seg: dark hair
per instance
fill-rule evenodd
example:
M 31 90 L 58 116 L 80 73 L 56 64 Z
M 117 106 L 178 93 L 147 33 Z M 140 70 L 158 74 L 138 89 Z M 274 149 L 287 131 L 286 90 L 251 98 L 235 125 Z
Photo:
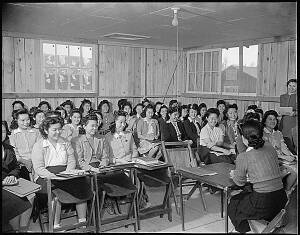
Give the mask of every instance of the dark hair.
M 182 110 L 185 109 L 189 110 L 189 109 L 188 105 L 182 105 L 178 108 L 179 112 L 179 115 L 181 118 L 182 114 Z M 186 119 L 187 119 L 188 115 L 188 113 L 186 117 L 183 118 Z
M 235 104 L 229 104 L 227 108 L 227 110 L 231 108 L 233 108 L 237 110 L 238 110 L 238 108 L 237 104 L 233 103 Z
M 241 133 L 248 141 L 248 146 L 253 148 L 256 149 L 263 147 L 265 142 L 263 139 L 263 128 L 262 124 L 258 121 L 254 120 L 248 120 L 241 124 Z
M 127 101 L 123 102 L 123 103 L 120 110 L 123 110 L 124 112 L 124 107 L 127 106 L 129 106 L 131 110 L 131 111 L 128 115 L 132 116 L 133 115 L 133 111 L 131 103 L 128 101 Z
M 262 116 L 264 114 L 262 109 L 258 108 L 254 110 L 256 113 L 260 113 Z
M 199 112 L 203 107 L 207 108 L 207 105 L 204 103 L 200 103 L 198 107 L 199 108 Z
M 258 113 L 248 112 L 250 113 L 246 113 L 243 118 L 243 120 L 244 122 L 249 120 L 252 119 L 258 119 L 256 120 L 260 121 L 260 115 Z
M 71 100 L 67 100 L 63 102 L 60 106 L 65 107 L 63 106 L 70 105 L 71 109 L 75 108 L 74 107 L 74 105 L 72 101 Z
M 133 114 L 136 115 L 137 114 L 136 110 L 137 106 L 142 106 L 143 109 L 144 107 L 145 106 L 141 103 L 138 103 L 138 105 L 137 103 L 133 109 Z
M 253 104 L 254 105 L 249 105 L 247 108 L 247 110 L 251 110 L 250 109 L 254 110 L 258 108 L 257 105 Z
M 48 117 L 61 117 L 61 113 L 59 111 L 51 110 L 52 111 L 47 111 L 45 114 L 46 119 Z
M 29 118 L 30 116 L 30 115 L 29 111 L 25 108 L 24 109 L 20 109 L 16 110 L 15 115 L 15 120 L 17 120 L 19 116 L 19 115 L 24 114 L 28 114 Z
M 169 107 L 170 107 L 175 103 L 179 104 L 178 103 L 178 101 L 176 100 L 171 100 L 169 103 Z
M 293 82 L 297 84 L 297 80 L 295 79 L 291 79 L 287 81 L 287 86 L 291 83 Z
M 72 109 L 70 113 L 69 119 L 69 123 L 71 123 L 71 117 L 72 117 L 74 113 L 79 113 L 80 115 L 81 120 L 82 118 L 82 114 L 80 110 L 76 108 L 74 109 Z
M 65 112 L 65 119 L 67 117 L 67 113 L 65 109 L 63 107 L 59 106 L 57 107 L 56 107 L 55 111 L 60 111 L 61 110 Z
M 110 111 L 110 105 L 108 100 L 102 100 L 97 107 L 98 110 L 102 112 L 102 106 L 105 104 L 107 104 L 108 108 L 108 114 Z
M 91 114 L 95 114 L 97 116 L 96 114 L 100 115 L 102 120 L 103 118 L 103 116 L 101 112 L 99 111 L 101 110 L 93 110 Z M 98 130 L 100 130 L 103 125 L 103 122 L 98 126 Z M 98 116 L 97 119 L 98 121 Z
M 51 110 L 52 109 L 50 104 L 48 103 L 50 102 L 45 101 L 41 101 L 38 106 L 38 108 L 42 108 L 40 107 L 45 104 L 48 106 L 48 110 Z
M 127 113 L 122 110 L 119 110 L 115 112 L 114 115 L 114 122 L 110 124 L 109 129 L 113 135 L 116 131 L 116 121 L 119 116 L 124 116 L 125 118 Z
M 219 118 L 220 112 L 217 108 L 209 108 L 206 113 L 205 116 L 207 118 L 208 118 L 210 114 L 216 114 Z
M 92 106 L 91 108 L 92 104 L 91 101 L 87 99 L 85 99 L 81 101 L 81 106 L 80 104 L 79 110 L 82 114 L 83 112 L 83 106 L 86 104 L 90 104 L 90 108 L 91 107 L 89 111 L 90 113 L 92 110 Z
M 10 135 L 11 133 L 9 130 L 7 121 L 3 120 L 5 121 L 2 121 L 2 126 L 4 126 L 6 130 L 6 135 L 5 142 L 8 138 L 9 140 L 8 135 Z
M 151 104 L 147 104 L 149 105 L 145 106 L 142 112 L 141 117 L 146 117 L 146 112 L 148 109 L 152 109 L 154 112 L 154 106 Z
M 127 99 L 123 98 L 119 100 L 118 101 L 117 106 L 118 104 L 118 109 L 121 110 L 123 109 L 123 104 L 127 102 Z
M 93 120 L 97 122 L 98 124 L 98 118 L 95 113 L 90 113 L 92 114 L 89 114 L 83 118 L 82 119 L 81 123 L 83 124 L 81 125 L 87 125 L 88 121 Z
M 46 139 L 48 138 L 48 134 L 44 131 L 47 130 L 47 133 L 50 127 L 50 125 L 56 124 L 59 123 L 61 124 L 61 127 L 63 127 L 64 123 L 63 119 L 59 116 L 48 116 L 50 117 L 46 117 L 40 125 L 39 128 L 39 130 L 43 138 Z
M 161 117 L 163 117 L 161 115 L 161 111 L 163 108 L 167 109 L 166 120 L 170 119 L 169 118 L 168 112 L 170 112 L 168 110 L 170 109 L 164 104 L 160 107 L 158 116 Z
M 218 100 L 217 103 L 217 108 L 220 104 L 224 104 L 225 108 L 226 106 L 226 102 L 223 100 Z
M 38 107 L 34 106 L 30 108 L 29 112 L 31 115 L 35 115 L 33 114 L 38 110 L 40 110 Z M 41 109 L 41 111 L 42 111 L 42 110 Z
M 163 105 L 163 103 L 159 101 L 155 103 L 154 108 L 154 112 L 156 112 L 156 107 L 159 105 Z
M 150 105 L 151 103 L 151 102 L 148 98 L 144 98 L 142 101 L 142 103 L 145 107 L 144 103 L 145 104 L 147 101 Z
M 198 114 L 199 110 L 199 107 L 195 102 L 194 104 L 191 104 L 189 105 L 189 109 L 192 109 L 197 111 Z
M 22 101 L 18 100 L 16 100 L 16 102 L 15 100 L 12 104 L 13 109 L 15 104 L 20 104 L 22 107 L 23 109 L 25 106 L 25 105 Z
M 32 119 L 32 125 L 35 125 L 36 123 L 37 122 L 33 119 L 35 119 L 37 114 L 40 113 L 45 113 L 40 109 L 39 108 L 37 109 L 33 112 L 32 117 L 33 121 Z
M 278 130 L 278 124 L 279 126 L 278 117 L 278 113 L 274 110 L 269 110 L 264 113 L 266 114 L 264 114 L 261 122 L 264 127 L 265 127 L 265 123 L 267 118 L 269 117 L 267 116 L 273 115 L 276 119 L 276 127 L 275 125 L 274 130 Z
M 179 112 L 179 108 L 177 107 L 170 107 L 168 110 L 168 114 L 170 115 L 175 112 Z

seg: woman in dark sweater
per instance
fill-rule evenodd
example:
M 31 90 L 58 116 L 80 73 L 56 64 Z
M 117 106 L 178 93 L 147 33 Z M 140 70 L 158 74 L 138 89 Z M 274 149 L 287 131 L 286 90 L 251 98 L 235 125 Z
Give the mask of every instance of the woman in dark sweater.
M 25 227 L 27 222 L 28 222 L 29 218 L 24 218 L 28 215 L 27 211 L 32 207 L 30 201 L 25 197 L 21 198 L 3 189 L 2 190 L 2 232 L 6 231 L 5 225 L 10 224 L 13 230 L 18 230 L 22 227 Z M 17 178 L 19 178 L 20 168 L 18 163 L 12 146 L 5 142 L 7 135 L 8 130 L 7 125 L 2 120 L 2 185 L 8 185 L 17 182 Z
M 239 186 L 244 186 L 247 182 L 247 178 L 249 179 L 251 187 L 244 187 L 242 192 L 232 197 L 228 206 L 228 214 L 232 223 L 237 231 L 243 233 L 250 231 L 248 220 L 264 220 L 271 221 L 285 205 L 287 201 L 287 197 L 283 187 L 277 154 L 275 149 L 268 143 L 263 140 L 263 129 L 261 123 L 254 120 L 250 120 L 241 125 L 242 139 L 247 148 L 246 152 L 240 153 L 237 157 L 235 170 L 231 171 L 230 175 L 235 183 Z

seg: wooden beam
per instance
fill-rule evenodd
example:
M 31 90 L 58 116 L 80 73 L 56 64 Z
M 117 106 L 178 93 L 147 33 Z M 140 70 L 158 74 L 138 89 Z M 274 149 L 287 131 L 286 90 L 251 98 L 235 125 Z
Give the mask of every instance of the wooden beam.
M 71 98 L 92 98 L 97 97 L 97 93 L 2 93 L 2 98 L 5 99 L 10 99 L 31 98 L 62 98 L 66 97 Z

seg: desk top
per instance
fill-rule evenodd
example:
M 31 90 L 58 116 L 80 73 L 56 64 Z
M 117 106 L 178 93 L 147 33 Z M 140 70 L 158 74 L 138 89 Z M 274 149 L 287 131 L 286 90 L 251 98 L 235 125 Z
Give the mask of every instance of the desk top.
M 184 177 L 197 180 L 215 187 L 223 189 L 227 187 L 231 187 L 235 185 L 233 181 L 230 177 L 230 171 L 234 169 L 236 167 L 232 164 L 224 163 L 214 163 L 216 164 L 212 164 L 198 167 L 181 167 L 176 171 L 179 173 Z M 208 173 L 212 173 L 216 172 L 218 174 L 210 175 L 203 175 L 205 174 L 203 170 Z

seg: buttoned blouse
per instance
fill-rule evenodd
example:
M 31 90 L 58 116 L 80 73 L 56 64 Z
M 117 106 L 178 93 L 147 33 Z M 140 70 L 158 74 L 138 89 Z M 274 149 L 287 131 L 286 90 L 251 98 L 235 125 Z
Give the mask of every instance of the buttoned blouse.
M 80 167 L 85 170 L 88 170 L 92 167 L 88 164 L 95 162 L 99 162 L 101 166 L 101 162 L 109 160 L 109 150 L 108 145 L 105 139 L 103 138 L 97 138 L 97 136 L 94 136 L 93 141 L 94 139 L 94 143 L 90 143 L 85 134 L 72 139 L 72 145 L 74 149 L 75 153 L 74 153 Z
M 101 129 L 101 130 L 105 131 L 110 129 L 109 128 L 112 122 L 113 124 L 114 120 L 114 116 L 113 113 L 102 113 L 103 119 L 103 123 Z
M 221 128 L 220 127 L 216 127 L 212 128 L 208 125 L 210 124 L 206 124 L 201 130 L 200 135 L 200 145 L 205 146 L 206 146 L 209 148 L 210 148 L 216 145 L 217 142 L 221 140 L 222 136 L 224 136 L 224 134 Z
M 75 169 L 76 165 L 76 161 L 74 155 L 74 151 L 72 147 L 70 142 L 63 138 L 59 138 L 57 143 L 55 147 L 46 139 L 41 139 L 34 144 L 32 152 L 32 161 L 35 174 L 34 179 L 36 180 L 38 177 L 45 178 L 54 175 L 45 168 L 49 166 L 68 165 L 66 170 L 70 170 Z
M 71 124 L 67 124 L 63 126 L 62 130 L 61 137 L 65 138 L 70 141 L 71 141 L 72 138 L 79 136 L 79 133 L 80 125 L 76 127 L 75 127 Z
M 30 160 L 31 158 L 32 149 L 34 144 L 41 138 L 37 129 L 32 128 L 24 130 L 23 130 L 19 128 L 17 129 L 12 131 L 12 133 L 9 138 L 10 142 L 10 143 L 14 148 L 14 149 L 17 159 L 20 157 Z
M 230 144 L 236 143 L 236 139 L 238 135 L 237 128 L 238 127 L 234 124 L 233 124 L 228 120 L 224 122 L 222 123 L 224 124 L 220 124 L 220 127 L 223 131 L 224 135 L 224 142 Z M 223 126 L 223 129 L 222 128 Z
M 126 120 L 127 126 L 125 130 L 131 132 L 135 131 L 137 123 L 137 118 L 134 116 L 130 116 L 126 117 Z
M 143 118 L 139 120 L 137 124 L 137 130 L 138 138 L 141 138 L 141 136 L 144 136 L 152 134 L 154 135 L 156 139 L 158 138 L 159 134 L 159 125 L 157 120 L 156 119 L 152 119 L 149 121 L 145 118 Z
M 108 133 L 105 137 L 106 140 L 108 144 L 110 151 L 110 161 L 112 161 L 112 158 L 118 159 L 131 160 L 131 155 L 134 156 L 138 156 L 138 153 L 136 145 L 134 141 L 132 133 L 125 131 L 123 132 L 117 133 L 111 134 L 113 133 Z

